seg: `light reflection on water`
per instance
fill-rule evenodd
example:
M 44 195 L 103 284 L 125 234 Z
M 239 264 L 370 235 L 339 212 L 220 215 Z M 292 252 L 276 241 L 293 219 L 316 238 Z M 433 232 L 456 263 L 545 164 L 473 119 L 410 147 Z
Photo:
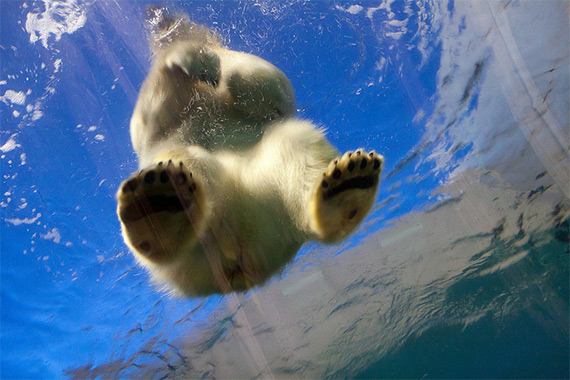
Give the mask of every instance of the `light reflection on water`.
M 232 47 L 256 53 L 276 64 L 292 78 L 302 115 L 328 127 L 331 140 L 342 150 L 365 144 L 376 148 L 388 158 L 377 206 L 352 240 L 330 248 L 317 244 L 306 246 L 286 271 L 265 286 L 248 294 L 187 300 L 169 299 L 154 288 L 123 246 L 114 217 L 115 186 L 136 167 L 128 138 L 128 118 L 148 64 L 143 26 L 144 4 L 131 3 L 42 1 L 4 5 L 2 40 L 13 46 L 2 65 L 2 191 L 2 367 L 5 374 L 17 377 L 232 377 L 236 378 L 411 377 L 566 377 L 568 373 L 568 196 L 569 54 L 567 2 L 521 2 L 395 3 L 353 5 L 280 3 L 197 3 L 187 9 L 197 20 L 219 28 Z

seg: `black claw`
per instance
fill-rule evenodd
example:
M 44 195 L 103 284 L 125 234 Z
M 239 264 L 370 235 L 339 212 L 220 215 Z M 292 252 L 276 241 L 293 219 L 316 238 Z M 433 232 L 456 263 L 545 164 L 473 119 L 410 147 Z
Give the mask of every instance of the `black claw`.
M 209 78 L 209 76 L 206 70 L 205 69 L 201 71 L 200 76 L 200 80 L 205 81 L 203 82 L 207 82 Z
M 367 165 L 367 162 L 366 158 L 363 158 L 361 163 L 360 165 L 360 169 L 364 169 Z
M 153 169 L 145 174 L 144 179 L 145 183 L 146 183 L 150 184 L 154 182 L 155 178 L 155 172 Z
M 348 165 L 348 169 L 351 173 L 353 171 L 355 167 L 355 163 L 352 161 L 350 161 Z
M 342 173 L 341 173 L 340 169 L 336 168 L 333 172 L 333 175 L 332 175 L 334 179 L 340 179 Z

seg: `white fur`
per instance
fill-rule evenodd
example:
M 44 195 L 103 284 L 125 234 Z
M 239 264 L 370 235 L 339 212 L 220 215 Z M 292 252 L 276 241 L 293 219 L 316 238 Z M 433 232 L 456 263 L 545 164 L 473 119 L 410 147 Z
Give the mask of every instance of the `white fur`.
M 292 259 L 303 243 L 309 240 L 335 241 L 343 238 L 355 228 L 369 210 L 377 188 L 350 190 L 335 198 L 334 203 L 322 200 L 319 191 L 323 179 L 333 178 L 329 168 L 338 153 L 326 140 L 322 131 L 309 122 L 294 118 L 295 100 L 292 88 L 286 76 L 274 66 L 258 57 L 229 50 L 221 45 L 209 31 L 194 25 L 182 18 L 183 31 L 177 40 L 162 46 L 142 87 L 131 121 L 131 136 L 143 173 L 162 170 L 165 162 L 172 160 L 174 170 L 192 174 L 198 189 L 193 193 L 196 209 L 186 210 L 191 229 L 183 213 L 159 212 L 135 222 L 122 222 L 123 236 L 139 261 L 149 269 L 156 281 L 166 284 L 172 291 L 188 295 L 202 295 L 244 290 L 263 283 Z M 118 194 L 119 212 L 148 193 L 179 190 L 166 184 L 149 185 L 136 173 L 132 176 L 142 188 L 135 196 L 122 186 Z M 342 199 L 346 197 L 362 199 L 364 204 L 357 217 L 348 221 Z M 160 243 L 163 254 L 160 258 L 149 259 L 140 248 L 140 242 L 150 240 L 151 244 Z M 335 209 L 322 214 L 343 220 L 343 229 L 330 230 L 319 214 L 326 207 Z M 163 33 L 176 31 L 171 21 Z

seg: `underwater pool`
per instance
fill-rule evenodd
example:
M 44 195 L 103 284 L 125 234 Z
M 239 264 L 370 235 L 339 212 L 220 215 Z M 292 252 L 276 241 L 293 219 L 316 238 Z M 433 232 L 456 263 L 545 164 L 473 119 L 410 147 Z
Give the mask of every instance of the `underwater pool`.
M 566 1 L 268 1 L 156 1 L 187 13 L 193 21 L 214 28 L 231 48 L 260 56 L 279 67 L 291 80 L 297 96 L 297 115 L 327 128 L 328 139 L 341 151 L 364 147 L 383 154 L 386 160 L 376 204 L 351 239 L 335 245 L 306 244 L 285 270 L 263 286 L 246 293 L 186 299 L 170 297 L 151 283 L 124 244 L 116 214 L 115 194 L 121 182 L 138 168 L 129 133 L 129 120 L 142 82 L 150 66 L 144 12 L 151 2 L 135 1 L 30 0 L 0 2 L 1 212 L 0 278 L 1 378 L 569 378 L 569 262 L 570 164 L 569 160 L 570 4 Z

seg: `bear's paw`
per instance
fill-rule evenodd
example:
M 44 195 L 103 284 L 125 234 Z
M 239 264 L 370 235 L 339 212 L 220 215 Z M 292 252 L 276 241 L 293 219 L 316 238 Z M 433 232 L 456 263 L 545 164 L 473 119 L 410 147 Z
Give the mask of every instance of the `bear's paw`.
M 185 42 L 180 44 L 170 50 L 165 59 L 165 64 L 167 68 L 172 70 L 177 69 L 181 70 L 185 75 L 202 81 L 215 87 L 219 84 L 221 73 L 221 65 L 219 56 L 211 49 L 205 46 Z
M 165 164 L 161 162 L 156 165 L 140 171 L 122 183 L 118 195 L 118 214 L 122 225 L 125 238 L 133 250 L 139 254 L 140 258 L 157 264 L 169 262 L 176 258 L 184 250 L 196 242 L 196 238 L 203 223 L 204 215 L 205 196 L 202 186 L 182 162 L 176 164 L 171 161 Z
M 372 151 L 368 153 L 362 150 L 358 150 L 354 152 L 347 152 L 341 157 L 331 161 L 326 171 L 317 183 L 313 196 L 311 208 L 313 228 L 321 240 L 331 242 L 337 241 L 346 237 L 364 218 L 372 207 L 378 187 L 383 164 L 383 157 Z

